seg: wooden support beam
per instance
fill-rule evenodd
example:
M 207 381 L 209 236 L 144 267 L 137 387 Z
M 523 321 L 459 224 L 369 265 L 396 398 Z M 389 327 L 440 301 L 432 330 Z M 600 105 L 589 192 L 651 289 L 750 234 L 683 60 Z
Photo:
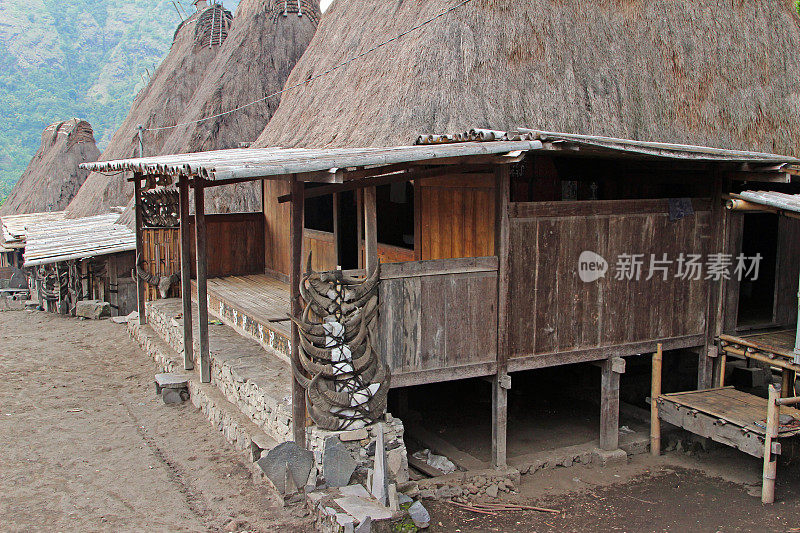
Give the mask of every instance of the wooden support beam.
M 715 339 L 721 331 L 721 306 L 724 302 L 723 291 L 725 284 L 721 281 L 707 281 L 708 292 L 706 310 L 705 344 L 703 350 L 699 353 L 698 366 L 698 389 L 704 389 L 711 388 L 718 379 L 719 374 L 714 372 L 719 348 L 715 344 Z M 718 246 L 726 243 L 725 234 L 727 220 L 726 216 L 727 212 L 720 200 L 712 201 L 711 210 L 712 225 L 711 232 L 711 246 Z M 721 199 L 725 191 L 725 183 L 719 170 L 714 170 L 714 191 L 712 195 L 713 199 Z M 710 253 L 717 250 L 709 250 Z
M 351 175 L 356 175 L 359 171 L 348 172 L 348 178 L 342 183 L 320 186 L 306 191 L 305 198 L 317 197 L 331 194 L 400 182 L 432 178 L 450 175 L 476 173 L 488 173 L 493 171 L 495 167 L 487 165 L 453 165 L 427 169 L 422 169 L 414 167 L 410 168 L 406 171 L 400 170 L 391 170 L 391 166 L 378 169 L 368 169 L 372 174 L 363 173 L 359 179 L 354 179 Z M 277 203 L 284 203 L 290 200 L 290 194 L 278 196 Z
M 342 266 L 341 248 L 340 240 L 341 238 L 339 227 L 340 196 L 337 192 L 332 195 L 333 232 L 333 237 L 335 264 L 338 269 Z
M 768 395 L 768 408 L 766 422 L 766 428 L 764 446 L 763 468 L 762 477 L 762 503 L 769 504 L 774 503 L 774 495 L 777 467 L 777 454 L 773 448 L 773 443 L 777 443 L 777 439 L 780 422 L 780 406 L 777 402 L 782 391 L 770 383 Z
M 615 366 L 615 358 L 609 358 L 603 361 L 601 380 L 601 402 L 600 425 L 600 450 L 615 450 L 619 448 L 619 401 L 620 379 L 621 373 L 614 371 L 620 367 L 617 363 Z
M 650 420 L 651 424 L 650 440 L 651 444 L 651 454 L 655 456 L 659 456 L 661 451 L 661 428 L 658 410 L 658 400 L 661 395 L 662 383 L 662 359 L 663 357 L 662 344 L 658 343 L 656 352 L 652 355 L 651 392 L 651 416 Z
M 138 262 L 143 253 L 142 228 L 143 224 L 142 220 L 141 191 L 141 175 L 136 174 L 134 181 L 134 202 L 135 224 L 135 238 L 136 260 Z M 146 315 L 145 296 L 145 288 L 144 281 L 137 275 L 135 281 L 136 281 L 138 318 L 140 326 L 147 323 Z
M 376 187 L 369 187 L 364 189 L 363 196 L 364 205 L 365 239 L 365 266 L 369 274 L 378 266 L 377 234 L 377 220 L 376 191 Z
M 290 227 L 290 247 L 291 251 L 290 270 L 290 311 L 293 316 L 299 319 L 302 313 L 302 309 L 299 285 L 301 281 L 302 263 L 302 249 L 304 222 L 304 184 L 292 175 L 291 182 Z M 295 443 L 301 447 L 305 447 L 306 408 L 305 391 L 295 377 L 292 377 L 292 408 L 293 434 Z M 295 368 L 301 369 L 299 350 L 299 331 L 295 322 L 292 322 L 291 331 L 291 361 Z
M 510 201 L 510 174 L 508 166 L 500 166 L 495 169 L 496 187 L 496 246 L 495 253 L 498 258 L 497 325 L 497 374 L 492 384 L 492 464 L 496 467 L 505 467 L 507 462 L 507 444 L 508 404 L 507 390 L 510 386 L 510 382 L 506 383 L 509 354 L 508 323 L 509 301 L 509 245 L 510 225 L 508 209 Z
M 189 195 L 188 178 L 182 175 L 179 179 L 179 210 L 180 224 L 179 228 L 181 253 L 181 295 L 183 310 L 183 331 L 184 365 L 185 371 L 194 369 L 193 346 L 193 341 L 191 273 L 191 237 L 189 229 Z
M 359 270 L 364 268 L 363 242 L 364 236 L 364 222 L 363 199 L 363 189 L 358 189 L 356 192 L 357 227 L 357 260 Z
M 211 380 L 211 370 L 209 346 L 207 283 L 207 232 L 205 216 L 204 195 L 204 188 L 201 180 L 197 180 L 195 188 L 195 219 L 197 294 L 198 315 L 200 339 L 200 358 L 201 382 L 208 384 Z

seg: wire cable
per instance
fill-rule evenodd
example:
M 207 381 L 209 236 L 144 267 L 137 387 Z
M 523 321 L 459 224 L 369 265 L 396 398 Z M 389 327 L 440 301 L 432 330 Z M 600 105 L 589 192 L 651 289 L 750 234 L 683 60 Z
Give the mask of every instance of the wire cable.
M 321 73 L 296 84 L 243 105 L 214 115 L 172 125 L 147 128 L 143 131 L 161 131 L 199 123 L 212 119 L 221 117 L 244 109 L 299 87 L 310 83 L 370 54 L 375 51 L 445 16 L 473 0 L 462 0 L 461 2 L 413 27 L 359 54 L 348 59 Z

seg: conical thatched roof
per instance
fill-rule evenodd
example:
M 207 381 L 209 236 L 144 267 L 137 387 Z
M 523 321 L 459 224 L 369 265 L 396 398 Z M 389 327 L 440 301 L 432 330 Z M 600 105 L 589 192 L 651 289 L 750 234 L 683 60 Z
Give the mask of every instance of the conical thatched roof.
M 138 146 L 137 133 L 139 124 L 149 127 L 179 121 L 189 101 L 200 83 L 206 68 L 220 50 L 219 46 L 204 46 L 195 42 L 195 24 L 198 14 L 196 13 L 179 27 L 169 53 L 154 73 L 153 77 L 137 96 L 128 115 L 101 155 L 101 160 L 110 160 L 136 156 Z M 67 218 L 75 218 L 106 213 L 111 206 L 125 205 L 132 194 L 132 186 L 118 175 L 109 176 L 101 173 L 91 173 L 76 197 L 66 210 Z M 164 143 L 171 132 L 167 130 L 158 132 L 146 132 L 145 155 L 159 155 Z
M 215 115 L 254 101 L 281 90 L 292 69 L 302 55 L 315 32 L 320 16 L 318 0 L 300 0 L 301 16 L 297 13 L 298 0 L 242 0 L 229 34 L 218 55 L 205 72 L 202 83 L 186 106 L 187 110 L 179 122 L 187 122 Z M 251 142 L 256 139 L 278 107 L 279 98 L 272 98 L 238 111 L 208 120 L 174 129 L 163 146 L 162 153 L 180 153 L 235 148 L 242 142 Z M 243 183 L 235 186 L 211 188 L 206 193 L 207 211 L 212 212 L 260 210 L 261 194 L 255 183 Z
M 52 124 L 43 131 L 41 144 L 25 171 L 15 184 L 6 200 L 0 208 L 0 215 L 15 215 L 31 213 L 63 210 L 74 197 L 87 177 L 88 172 L 78 168 L 81 163 L 97 161 L 100 153 L 96 145 L 91 125 L 85 120 L 74 118 L 69 120 Z
M 418 134 L 466 131 L 474 127 L 504 130 L 520 126 L 549 130 L 755 150 L 800 156 L 800 27 L 791 0 L 741 2 L 666 0 L 660 2 L 559 0 L 475 0 L 343 68 L 283 95 L 281 106 L 254 146 L 351 146 L 411 144 Z M 458 1 L 424 0 L 389 2 L 382 0 L 334 0 L 307 51 L 292 73 L 286 87 L 302 82 L 456 5 Z
M 208 61 L 197 78 L 192 94 L 181 100 L 181 115 L 157 116 L 150 121 L 140 122 L 148 126 L 181 124 L 212 116 L 249 103 L 280 90 L 314 34 L 320 15 L 318 0 L 263 0 L 242 0 L 227 35 L 213 60 Z M 237 147 L 240 142 L 252 142 L 264 128 L 277 107 L 278 99 L 274 98 L 212 119 L 175 128 L 145 133 L 145 155 L 193 152 Z M 206 196 L 207 212 L 236 211 L 251 211 L 260 209 L 260 193 L 254 183 L 209 189 Z M 128 203 L 133 190 L 116 175 L 106 189 L 119 185 L 121 203 Z M 124 214 L 121 223 L 131 223 L 133 217 Z M 96 203 L 99 194 L 93 193 L 86 196 Z M 154 135 L 160 142 L 150 142 Z M 101 210 L 98 205 L 93 211 Z

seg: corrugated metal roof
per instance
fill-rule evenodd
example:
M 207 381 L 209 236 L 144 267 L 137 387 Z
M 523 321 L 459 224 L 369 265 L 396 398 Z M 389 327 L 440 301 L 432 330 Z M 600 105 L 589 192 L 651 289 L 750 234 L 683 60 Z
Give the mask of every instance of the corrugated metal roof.
M 55 211 L 53 212 L 42 212 L 17 215 L 7 215 L 0 217 L 0 223 L 2 227 L 2 245 L 6 248 L 24 248 L 28 226 L 34 224 L 59 221 L 64 219 L 64 211 Z
M 800 213 L 800 195 L 795 195 L 772 191 L 744 191 L 736 196 L 753 203 L 793 212 Z
M 119 219 L 118 211 L 106 214 L 76 219 L 67 219 L 36 224 L 29 226 L 24 257 L 24 267 L 75 259 L 79 259 L 127 251 L 135 249 L 135 233 L 126 226 L 114 223 Z
M 524 140 L 541 141 L 546 149 L 560 149 L 559 145 L 581 146 L 603 151 L 650 157 L 672 159 L 684 159 L 723 162 L 727 161 L 732 162 L 774 164 L 799 164 L 800 160 L 794 157 L 757 152 L 732 150 L 700 146 L 641 141 L 608 137 L 542 131 L 519 127 L 516 131 L 500 131 L 480 129 L 474 129 L 467 132 L 449 135 L 423 135 L 418 138 L 417 144 L 426 145 L 471 142 L 499 142 Z
M 82 164 L 80 167 L 95 171 L 133 171 L 145 174 L 196 175 L 209 179 L 252 178 L 321 171 L 339 168 L 374 166 L 425 161 L 447 158 L 500 154 L 516 151 L 542 149 L 540 141 L 516 141 L 463 143 L 440 146 L 404 146 L 373 148 L 303 149 L 264 148 L 256 149 L 235 149 L 99 162 Z

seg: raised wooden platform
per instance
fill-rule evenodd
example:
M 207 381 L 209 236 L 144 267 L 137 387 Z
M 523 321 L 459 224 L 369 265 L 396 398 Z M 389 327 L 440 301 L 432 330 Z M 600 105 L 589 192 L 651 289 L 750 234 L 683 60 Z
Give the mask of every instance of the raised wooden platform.
M 763 457 L 768 405 L 768 399 L 739 391 L 730 386 L 717 388 L 660 395 L 658 399 L 658 416 L 663 420 L 694 433 L 736 448 L 756 457 Z M 778 438 L 791 437 L 800 434 L 800 427 L 781 425 L 778 431 Z M 800 410 L 789 407 L 781 407 L 781 415 L 789 415 L 800 422 Z
M 207 288 L 209 312 L 240 333 L 253 338 L 266 347 L 273 349 L 288 360 L 290 353 L 289 340 L 291 336 L 290 323 L 287 317 L 289 312 L 289 288 L 287 284 L 267 275 L 230 276 L 221 278 L 209 278 Z M 192 285 L 192 298 L 196 300 L 196 285 L 193 280 Z
M 794 350 L 796 333 L 796 329 L 781 330 L 740 336 L 720 335 L 719 342 L 723 355 L 726 353 L 763 362 L 790 372 L 800 372 L 800 365 L 795 360 Z

